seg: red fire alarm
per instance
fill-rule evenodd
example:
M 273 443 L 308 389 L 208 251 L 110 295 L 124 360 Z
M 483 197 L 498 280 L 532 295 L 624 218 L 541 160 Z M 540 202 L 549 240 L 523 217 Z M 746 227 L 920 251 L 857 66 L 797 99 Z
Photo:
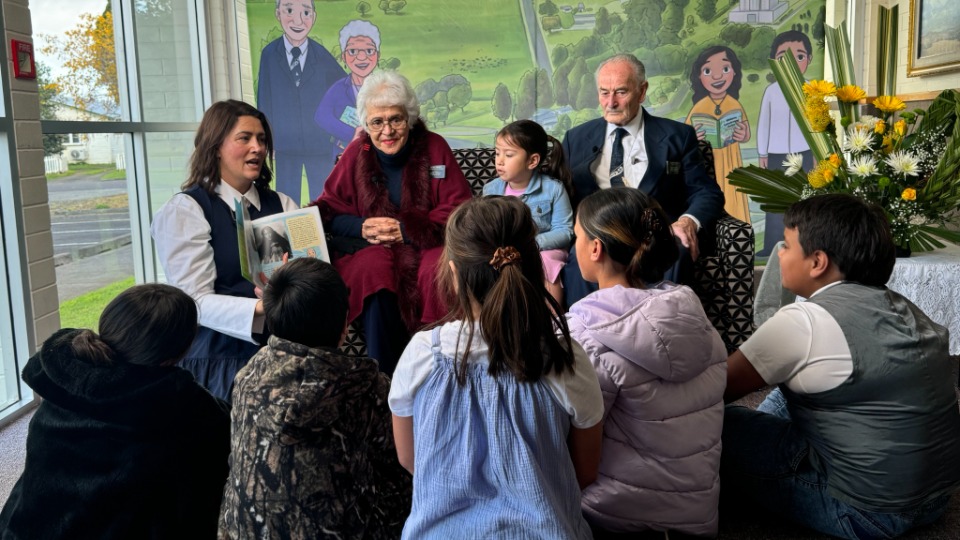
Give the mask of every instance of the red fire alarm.
M 15 78 L 20 79 L 36 79 L 36 68 L 34 59 L 33 44 L 17 40 L 11 40 L 11 41 L 11 50 L 12 54 Z

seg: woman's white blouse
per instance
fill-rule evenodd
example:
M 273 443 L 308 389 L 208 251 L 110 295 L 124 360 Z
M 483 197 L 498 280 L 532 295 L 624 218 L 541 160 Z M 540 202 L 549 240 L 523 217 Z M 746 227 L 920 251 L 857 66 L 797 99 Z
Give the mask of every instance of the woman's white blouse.
M 181 289 L 197 301 L 199 312 L 199 324 L 232 337 L 256 343 L 251 334 L 263 332 L 263 316 L 255 317 L 254 312 L 258 299 L 216 294 L 214 288 L 216 273 L 213 249 L 209 243 L 211 236 L 211 227 L 204 216 L 202 208 L 191 196 L 180 193 L 175 195 L 156 212 L 151 228 L 151 232 L 168 283 Z M 225 182 L 220 182 L 215 190 L 218 196 L 232 208 L 236 199 L 246 198 L 251 206 L 260 209 L 259 195 L 256 189 L 250 189 L 244 196 Z M 300 208 L 290 197 L 278 192 L 284 212 Z

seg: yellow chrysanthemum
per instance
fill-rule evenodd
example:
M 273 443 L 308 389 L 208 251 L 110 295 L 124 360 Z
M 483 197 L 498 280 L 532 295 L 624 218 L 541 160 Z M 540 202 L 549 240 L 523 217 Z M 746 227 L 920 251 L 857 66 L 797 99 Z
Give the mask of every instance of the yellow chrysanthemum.
M 816 132 L 823 132 L 833 121 L 829 113 L 829 107 L 821 96 L 808 96 L 805 105 L 805 114 L 811 126 L 811 131 Z
M 842 163 L 841 159 L 836 153 L 832 153 L 828 158 L 828 162 L 835 168 L 839 168 Z
M 898 137 L 902 137 L 906 134 L 907 125 L 906 120 L 901 119 L 894 123 L 894 131 Z
M 892 136 L 888 135 L 883 137 L 881 145 L 881 149 L 884 154 L 889 154 L 893 152 L 894 148 L 894 141 Z
M 846 103 L 855 103 L 866 97 L 865 91 L 856 85 L 845 85 L 836 89 L 836 95 L 839 100 Z
M 823 80 L 815 80 L 804 83 L 803 88 L 804 94 L 809 97 L 826 97 L 835 95 L 837 91 L 835 84 L 831 82 Z
M 886 114 L 894 113 L 902 110 L 906 108 L 906 104 L 901 100 L 895 96 L 880 96 L 873 101 L 873 104 L 877 109 Z
M 815 189 L 820 189 L 830 184 L 835 178 L 835 171 L 828 161 L 821 161 L 808 175 L 808 183 Z
M 886 131 L 886 124 L 883 120 L 878 120 L 875 125 L 874 128 L 874 132 L 878 134 L 884 134 Z
M 916 200 L 916 190 L 912 188 L 905 188 L 902 194 L 901 198 L 906 201 L 912 201 Z

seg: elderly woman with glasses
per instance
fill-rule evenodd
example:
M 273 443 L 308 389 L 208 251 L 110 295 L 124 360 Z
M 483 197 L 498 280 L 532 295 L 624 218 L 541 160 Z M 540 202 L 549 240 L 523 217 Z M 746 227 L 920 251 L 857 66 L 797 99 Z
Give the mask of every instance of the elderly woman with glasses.
M 390 375 L 413 330 L 444 317 L 446 310 L 434 282 L 443 240 L 443 231 L 447 218 L 454 208 L 473 195 L 448 145 L 442 137 L 429 131 L 419 117 L 420 107 L 410 81 L 393 71 L 377 71 L 367 77 L 357 97 L 358 118 L 362 120 L 365 132 L 349 144 L 327 180 L 323 193 L 316 201 L 332 239 L 333 263 L 349 287 L 349 321 L 361 317 L 369 355 L 378 360 L 382 371 Z

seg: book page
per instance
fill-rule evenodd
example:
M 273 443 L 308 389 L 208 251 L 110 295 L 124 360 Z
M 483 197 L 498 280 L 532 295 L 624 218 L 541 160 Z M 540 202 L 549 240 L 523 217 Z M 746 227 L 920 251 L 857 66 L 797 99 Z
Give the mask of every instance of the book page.
M 735 142 L 734 138 L 734 132 L 738 123 L 742 121 L 743 114 L 741 110 L 737 109 L 729 112 L 722 116 L 718 121 L 719 141 L 722 143 L 721 146 L 726 146 Z
M 691 114 L 690 123 L 696 130 L 701 131 L 705 134 L 705 140 L 711 143 L 712 148 L 721 148 L 721 141 L 718 121 L 715 117 L 708 115 L 699 113 Z
M 258 280 L 261 273 L 260 260 L 258 256 L 253 225 L 250 218 L 248 210 L 240 200 L 235 199 L 235 206 L 234 210 L 237 223 L 237 234 L 241 274 L 246 279 L 261 288 L 265 286 L 264 282 Z
M 252 223 L 257 244 L 257 251 L 260 261 L 261 280 L 266 281 L 283 263 L 284 254 L 290 260 L 303 257 L 311 257 L 329 262 L 330 258 L 325 239 L 325 235 L 319 213 L 316 208 L 310 207 L 264 217 L 257 220 Z

